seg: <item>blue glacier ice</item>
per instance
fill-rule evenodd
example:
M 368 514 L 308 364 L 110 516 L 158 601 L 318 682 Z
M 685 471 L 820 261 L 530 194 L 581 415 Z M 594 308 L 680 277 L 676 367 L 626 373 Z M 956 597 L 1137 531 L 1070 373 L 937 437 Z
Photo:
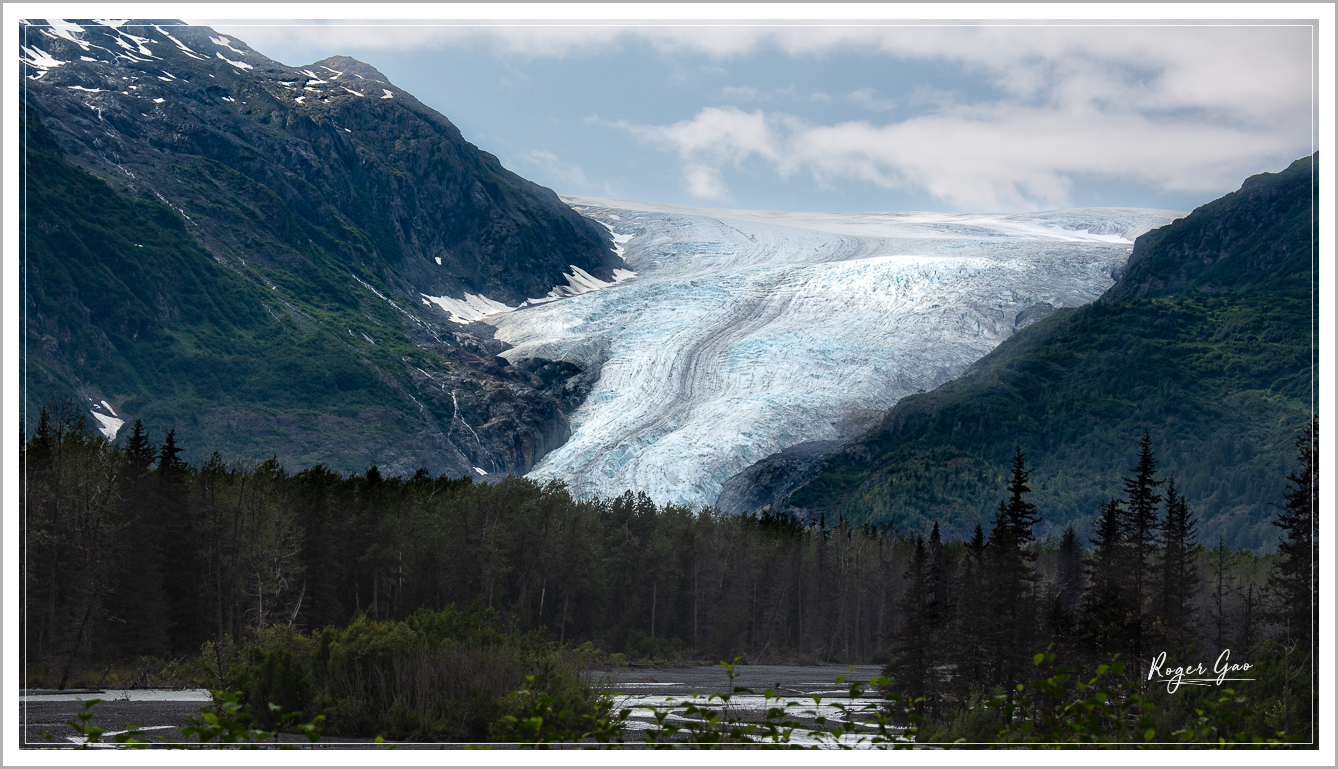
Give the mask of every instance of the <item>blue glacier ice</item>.
M 554 294 L 484 318 L 512 348 L 503 354 L 511 361 L 543 356 L 600 368 L 599 378 L 588 400 L 573 415 L 569 442 L 544 457 L 529 476 L 565 480 L 577 495 L 617 495 L 628 489 L 644 491 L 657 501 L 700 506 L 714 503 L 724 480 L 768 455 L 803 441 L 844 439 L 867 423 L 850 418 L 887 409 L 899 399 L 953 378 L 1013 333 L 1018 313 L 1040 302 L 1068 308 L 1093 301 L 1113 283 L 1112 273 L 1126 263 L 1135 237 L 1184 214 L 1169 211 L 1107 208 L 1012 214 L 867 213 L 839 214 L 699 209 L 592 198 L 564 197 L 575 209 L 609 227 L 633 275 L 556 298 Z

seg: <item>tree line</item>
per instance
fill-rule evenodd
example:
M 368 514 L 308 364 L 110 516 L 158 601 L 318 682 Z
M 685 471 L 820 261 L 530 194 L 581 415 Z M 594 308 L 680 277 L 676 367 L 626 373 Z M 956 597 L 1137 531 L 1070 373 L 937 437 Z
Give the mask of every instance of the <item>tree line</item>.
M 1027 500 L 1029 470 L 1019 447 L 995 518 L 967 541 L 943 541 L 936 526 L 925 536 L 765 513 L 739 516 L 656 503 L 632 491 L 612 499 L 574 499 L 563 484 L 510 477 L 493 484 L 418 474 L 407 478 L 385 477 L 374 467 L 347 477 L 319 465 L 290 474 L 274 460 L 229 464 L 216 454 L 197 468 L 183 461 L 173 431 L 155 445 L 137 421 L 122 444 L 101 437 L 71 402 L 44 408 L 32 436 L 23 436 L 24 546 L 23 659 L 63 682 L 80 665 L 144 655 L 164 657 L 196 654 L 205 642 L 243 644 L 264 627 L 339 628 L 370 609 L 380 618 L 405 620 L 420 608 L 480 605 L 511 615 L 521 630 L 643 658 L 882 662 L 900 692 L 921 698 L 935 718 L 965 709 L 973 693 L 1024 680 L 1033 654 L 1048 647 L 1078 664 L 1124 655 L 1141 674 L 1158 650 L 1186 660 L 1232 648 L 1237 655 L 1265 640 L 1289 649 L 1286 664 L 1305 665 L 1318 616 L 1313 572 L 1317 450 L 1315 422 L 1299 437 L 1300 469 L 1289 477 L 1276 522 L 1282 537 L 1277 555 L 1262 557 L 1197 542 L 1197 523 L 1172 477 L 1160 478 L 1147 432 L 1120 495 L 1105 503 L 1086 543 L 1069 527 L 1057 541 L 1035 541 L 1040 512 Z
M 1318 611 L 1315 504 L 1318 500 L 1316 418 L 1297 439 L 1300 469 L 1290 475 L 1275 524 L 1281 531 L 1278 555 L 1265 559 L 1229 551 L 1221 542 L 1210 551 L 1197 541 L 1197 522 L 1171 476 L 1160 479 L 1148 431 L 1138 443 L 1138 461 L 1124 479 L 1123 494 L 1104 502 L 1086 548 L 1071 525 L 1061 534 L 1051 569 L 1037 563 L 1047 552 L 1033 540 L 1033 528 L 1042 519 L 1027 498 L 1029 475 L 1021 448 L 1015 451 L 1005 498 L 999 503 L 988 534 L 979 525 L 968 543 L 944 544 L 935 525 L 927 542 L 918 537 L 905 573 L 906 588 L 899 599 L 903 631 L 892 641 L 892 659 L 884 670 L 906 695 L 922 697 L 930 718 L 956 714 L 984 693 L 1002 691 L 1011 701 L 1014 685 L 1028 679 L 1036 651 L 1049 649 L 1067 664 L 1092 668 L 1119 655 L 1129 662 L 1129 674 L 1145 688 L 1158 671 L 1179 666 L 1264 656 L 1282 670 L 1280 677 L 1260 685 L 1255 693 L 1276 698 L 1273 729 L 1284 732 L 1308 722 L 1314 689 L 1312 661 Z
M 343 625 L 370 608 L 382 619 L 406 619 L 418 609 L 479 604 L 513 615 L 523 632 L 543 628 L 556 642 L 593 642 L 602 649 L 638 657 L 876 659 L 897 628 L 901 570 L 912 544 L 888 531 L 767 515 L 734 516 L 655 502 L 632 492 L 610 499 L 575 499 L 563 484 L 512 477 L 490 484 L 418 473 L 408 478 L 385 477 L 375 468 L 344 476 L 320 465 L 290 474 L 274 460 L 229 464 L 216 454 L 198 467 L 184 462 L 173 431 L 155 445 L 137 422 L 120 445 L 91 430 L 78 407 L 67 403 L 45 408 L 23 446 L 25 531 L 25 659 L 60 677 L 74 665 L 139 655 L 189 655 L 209 641 L 243 641 L 265 627 L 282 625 L 305 631 Z

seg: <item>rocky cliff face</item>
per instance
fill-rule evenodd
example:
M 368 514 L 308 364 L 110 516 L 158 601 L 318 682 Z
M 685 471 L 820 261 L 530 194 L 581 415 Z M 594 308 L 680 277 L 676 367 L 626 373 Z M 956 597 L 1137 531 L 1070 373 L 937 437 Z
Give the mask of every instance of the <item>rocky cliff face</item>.
M 27 360 L 33 373 L 25 403 L 33 411 L 49 397 L 71 395 L 162 431 L 174 425 L 186 445 L 246 457 L 276 455 L 294 465 L 324 461 L 347 471 L 378 463 L 391 472 L 523 472 L 569 434 L 564 414 L 582 395 L 584 372 L 537 362 L 533 372 L 513 369 L 494 356 L 503 347 L 441 308 L 452 302 L 514 306 L 566 285 L 574 267 L 603 280 L 621 265 L 606 229 L 569 209 L 553 192 L 520 178 L 468 142 L 451 123 L 364 63 L 338 56 L 304 67 L 287 67 L 207 28 L 154 20 L 66 25 L 23 24 L 20 35 L 28 174 Z M 321 385 L 330 369 L 344 372 L 338 382 Z
M 1184 290 L 1214 293 L 1310 281 L 1313 253 L 1308 235 L 1319 153 L 1296 161 L 1280 173 L 1264 173 L 1248 178 L 1237 191 L 1202 206 L 1183 219 L 1140 236 L 1120 280 L 1100 299 L 1107 303 L 1165 295 Z

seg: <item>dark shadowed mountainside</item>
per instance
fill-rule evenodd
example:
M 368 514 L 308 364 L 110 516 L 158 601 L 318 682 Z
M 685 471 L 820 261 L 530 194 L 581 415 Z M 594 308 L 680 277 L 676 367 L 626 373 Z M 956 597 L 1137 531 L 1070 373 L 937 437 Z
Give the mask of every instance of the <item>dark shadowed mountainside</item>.
M 552 191 L 526 181 L 465 140 L 456 127 L 366 64 L 340 56 L 295 69 L 270 60 L 238 40 L 173 21 L 88 22 L 77 29 L 21 24 L 24 236 L 26 408 L 31 420 L 50 397 L 76 397 L 106 429 L 141 418 L 156 441 L 173 426 L 187 454 L 217 448 L 227 460 L 277 456 L 292 467 L 324 462 L 343 471 L 379 464 L 389 473 L 523 472 L 570 434 L 565 414 L 582 399 L 594 373 L 567 364 L 533 360 L 522 370 L 494 356 L 503 348 L 476 325 L 461 325 L 428 296 L 486 307 L 513 306 L 566 286 L 574 267 L 607 281 L 621 264 L 605 228 L 569 209 Z
M 1307 157 L 1283 171 L 1250 177 L 1240 190 L 1196 209 L 1191 215 L 1139 237 L 1122 277 L 1097 303 L 1058 311 L 1021 329 L 957 379 L 930 392 L 905 398 L 887 413 L 880 426 L 820 459 L 801 486 L 776 506 L 805 516 L 892 525 L 903 531 L 926 533 L 937 519 L 949 535 L 967 537 L 975 524 L 987 524 L 1003 493 L 1006 467 L 1017 445 L 1033 470 L 1031 487 L 1042 517 L 1041 536 L 1072 521 L 1084 532 L 1103 501 L 1118 496 L 1134 462 L 1137 439 L 1149 429 L 1163 479 L 1172 473 L 1198 520 L 1200 541 L 1268 550 L 1278 538 L 1270 523 L 1293 458 L 1295 438 L 1311 421 L 1318 340 L 1312 295 L 1319 278 L 1314 210 L 1316 157 Z

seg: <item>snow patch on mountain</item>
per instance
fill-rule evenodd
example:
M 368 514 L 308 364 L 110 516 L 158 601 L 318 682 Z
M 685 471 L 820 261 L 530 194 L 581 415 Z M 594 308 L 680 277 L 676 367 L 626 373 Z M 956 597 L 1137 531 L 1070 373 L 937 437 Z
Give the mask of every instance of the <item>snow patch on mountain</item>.
M 123 420 L 94 411 L 93 410 L 92 414 L 99 424 L 99 430 L 107 440 L 114 440 L 120 428 L 124 423 Z
M 119 432 L 120 427 L 124 425 L 124 420 L 118 416 L 112 406 L 104 399 L 99 400 L 89 396 L 84 396 L 90 405 L 89 411 L 98 423 L 98 430 L 107 440 L 114 440 Z
M 803 441 L 844 439 L 843 420 L 854 411 L 889 409 L 899 398 L 949 381 L 1012 334 L 1018 314 L 1038 303 L 1068 308 L 1093 301 L 1112 284 L 1111 272 L 1124 264 L 1131 239 L 1180 215 L 1174 212 L 1127 209 L 1090 209 L 1022 214 L 865 213 L 841 214 L 716 210 L 564 196 L 578 211 L 608 226 L 637 280 L 598 285 L 599 290 L 563 292 L 479 319 L 497 327 L 497 338 L 514 346 L 502 355 L 513 362 L 538 357 L 600 368 L 600 378 L 584 404 L 571 417 L 572 438 L 537 464 L 530 477 L 564 479 L 578 495 L 617 495 L 628 489 L 645 491 L 658 501 L 701 506 L 715 502 L 724 481 L 756 461 Z M 568 276 L 573 288 L 591 283 Z
M 436 304 L 450 315 L 450 320 L 458 324 L 466 324 L 480 320 L 490 315 L 512 312 L 514 308 L 483 296 L 466 293 L 463 299 L 456 299 L 446 296 L 439 296 L 435 297 L 422 294 L 424 304 Z
M 239 55 L 245 55 L 246 52 L 232 47 L 232 40 L 224 36 L 217 38 L 210 36 L 209 39 L 214 45 L 225 48 Z
M 37 79 L 49 69 L 60 66 L 69 62 L 56 59 L 45 51 L 35 46 L 20 46 L 21 52 L 21 62 L 41 72 L 32 79 Z
M 623 269 L 614 269 L 613 274 L 614 281 L 609 282 L 598 279 L 575 265 L 569 265 L 573 273 L 562 273 L 569 283 L 565 286 L 557 286 L 544 297 L 538 298 L 530 298 L 521 306 L 528 306 L 551 302 L 556 300 L 579 295 L 608 288 L 636 276 L 636 272 Z
M 249 70 L 255 68 L 250 64 L 245 62 L 232 60 L 227 58 L 220 52 L 216 52 L 216 57 L 237 68 L 244 70 Z

